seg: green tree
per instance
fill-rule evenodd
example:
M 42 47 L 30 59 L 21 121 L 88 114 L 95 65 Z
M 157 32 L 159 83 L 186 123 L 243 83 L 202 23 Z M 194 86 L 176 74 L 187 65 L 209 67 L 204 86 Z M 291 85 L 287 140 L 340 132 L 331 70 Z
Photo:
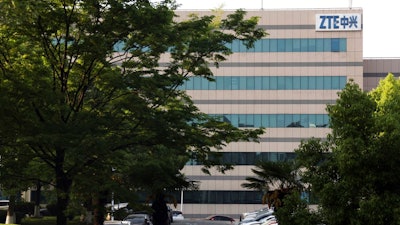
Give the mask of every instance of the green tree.
M 320 224 L 321 220 L 318 213 L 310 211 L 307 200 L 301 198 L 300 192 L 293 192 L 285 196 L 283 200 L 283 206 L 276 211 L 276 216 L 279 220 L 279 224 L 284 225 L 301 225 Z
M 136 1 L 68 0 L 19 1 L 5 0 L 0 2 L 0 102 L 2 106 L 0 112 L 0 139 L 2 143 L 0 155 L 9 147 L 9 140 L 13 140 L 13 151 L 18 155 L 28 155 L 31 160 L 24 165 L 52 172 L 50 176 L 40 175 L 40 171 L 35 170 L 23 175 L 55 186 L 57 197 L 57 225 L 65 225 L 67 209 L 71 199 L 71 192 L 78 199 L 82 199 L 83 193 L 94 193 L 95 198 L 103 199 L 112 186 L 121 182 L 112 171 L 116 168 L 121 177 L 127 176 L 130 169 L 152 164 L 161 159 L 170 161 L 166 168 L 176 172 L 169 178 L 176 176 L 190 156 L 204 163 L 205 172 L 218 161 L 207 160 L 208 156 L 231 141 L 255 141 L 263 129 L 243 130 L 201 113 L 186 94 L 177 88 L 192 76 L 201 76 L 213 81 L 210 63 L 219 64 L 232 51 L 225 45 L 237 39 L 243 40 L 248 47 L 267 33 L 257 27 L 257 18 L 244 19 L 245 12 L 239 10 L 213 25 L 213 16 L 193 17 L 186 21 L 174 22 L 174 1 L 165 1 L 155 4 L 145 0 Z M 148 187 L 148 183 L 125 182 L 125 187 L 139 188 Z M 169 187 L 175 183 L 168 179 L 161 183 Z M 222 171 L 230 168 L 223 165 L 218 168 Z M 95 223 L 102 223 L 100 215 Z
M 247 183 L 243 183 L 241 186 L 245 188 L 258 190 L 264 192 L 263 200 L 263 204 L 267 203 L 270 207 L 272 206 L 276 208 L 281 206 L 284 195 L 288 194 L 292 192 L 299 192 L 303 189 L 303 185 L 300 180 L 298 176 L 298 169 L 294 161 L 282 162 L 263 161 L 259 161 L 254 168 L 250 170 L 257 176 L 251 177 L 246 177 Z
M 400 221 L 398 216 L 400 195 L 398 189 L 399 180 L 397 175 L 400 169 L 395 162 L 399 152 L 398 131 L 400 127 L 397 120 L 400 94 L 399 81 L 389 74 L 387 78 L 381 81 L 376 89 L 368 93 L 362 91 L 356 83 L 351 80 L 339 94 L 339 98 L 335 104 L 327 107 L 331 120 L 332 134 L 328 136 L 328 140 L 324 142 L 313 140 L 302 144 L 296 152 L 299 160 L 305 168 L 303 175 L 304 181 L 310 183 L 313 193 L 319 198 L 320 211 L 327 224 L 370 224 L 372 220 L 374 224 L 396 224 Z

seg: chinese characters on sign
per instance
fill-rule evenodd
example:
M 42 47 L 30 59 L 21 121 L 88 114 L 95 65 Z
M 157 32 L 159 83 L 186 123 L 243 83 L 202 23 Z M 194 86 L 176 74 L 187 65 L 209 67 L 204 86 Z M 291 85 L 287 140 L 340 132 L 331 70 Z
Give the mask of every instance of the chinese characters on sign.
M 317 14 L 316 17 L 316 30 L 319 31 L 345 31 L 360 30 L 362 29 L 361 24 L 361 14 Z

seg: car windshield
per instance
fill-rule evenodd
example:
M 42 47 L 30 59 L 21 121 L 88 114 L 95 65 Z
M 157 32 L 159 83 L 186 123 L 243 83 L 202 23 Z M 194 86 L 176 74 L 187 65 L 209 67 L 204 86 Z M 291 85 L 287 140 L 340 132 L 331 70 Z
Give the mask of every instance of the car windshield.
M 147 218 L 146 217 L 145 215 L 130 215 L 126 217 L 125 220 L 134 221 L 143 221 Z

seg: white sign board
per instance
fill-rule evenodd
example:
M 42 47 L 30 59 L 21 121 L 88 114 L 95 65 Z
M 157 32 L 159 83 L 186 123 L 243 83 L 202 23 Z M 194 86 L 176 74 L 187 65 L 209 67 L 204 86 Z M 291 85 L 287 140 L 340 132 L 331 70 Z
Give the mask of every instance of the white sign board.
M 316 17 L 316 21 L 315 26 L 316 31 L 355 31 L 360 30 L 362 29 L 361 24 L 361 14 L 317 14 Z

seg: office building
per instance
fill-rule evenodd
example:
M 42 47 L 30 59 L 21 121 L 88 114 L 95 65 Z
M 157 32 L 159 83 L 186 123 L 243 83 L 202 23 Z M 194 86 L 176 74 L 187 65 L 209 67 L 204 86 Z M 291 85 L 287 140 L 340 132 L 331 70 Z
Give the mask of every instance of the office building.
M 325 109 L 327 104 L 334 104 L 340 91 L 351 78 L 363 88 L 369 90 L 376 86 L 377 82 L 389 72 L 399 71 L 399 60 L 393 59 L 389 62 L 385 59 L 363 59 L 363 48 L 362 9 L 356 9 L 312 9 L 286 10 L 261 10 L 247 11 L 247 16 L 256 16 L 260 18 L 259 25 L 270 34 L 255 44 L 254 48 L 246 49 L 239 40 L 234 42 L 230 46 L 234 53 L 226 62 L 220 63 L 220 67 L 213 69 L 216 81 L 210 82 L 201 78 L 194 78 L 185 84 L 184 88 L 191 96 L 196 105 L 205 113 L 221 117 L 225 121 L 241 128 L 266 127 L 266 132 L 257 143 L 240 142 L 229 144 L 223 151 L 223 160 L 235 165 L 234 169 L 223 174 L 214 171 L 211 176 L 202 173 L 201 168 L 195 161 L 189 162 L 183 171 L 189 178 L 200 182 L 199 191 L 183 191 L 183 204 L 179 206 L 187 217 L 205 217 L 212 214 L 223 214 L 238 218 L 240 213 L 261 208 L 262 193 L 240 187 L 246 177 L 255 175 L 250 171 L 257 160 L 283 161 L 295 158 L 294 152 L 302 140 L 312 137 L 325 138 L 330 131 L 328 127 L 329 118 Z M 178 11 L 179 19 L 185 19 L 190 14 L 194 13 L 200 16 L 212 14 L 211 11 Z M 223 11 L 226 15 L 234 11 Z

